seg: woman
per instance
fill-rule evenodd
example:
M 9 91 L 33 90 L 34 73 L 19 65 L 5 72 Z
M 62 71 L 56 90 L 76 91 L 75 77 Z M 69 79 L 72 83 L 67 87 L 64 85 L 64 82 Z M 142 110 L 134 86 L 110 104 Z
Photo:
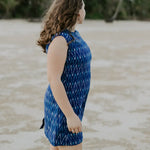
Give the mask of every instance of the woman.
M 85 5 L 83 0 L 54 0 L 45 18 L 43 31 L 42 29 L 40 37 L 37 44 L 43 48 L 43 52 L 47 54 L 47 76 L 49 83 L 45 94 L 44 101 L 44 114 L 43 123 L 41 127 L 42 129 L 45 124 L 44 132 L 50 143 L 50 150 L 82 150 L 83 133 L 82 132 L 82 121 L 84 110 L 90 87 L 90 82 L 91 76 L 90 65 L 92 57 L 90 49 L 87 44 L 82 38 L 79 32 L 75 28 L 77 24 L 82 24 L 85 18 Z

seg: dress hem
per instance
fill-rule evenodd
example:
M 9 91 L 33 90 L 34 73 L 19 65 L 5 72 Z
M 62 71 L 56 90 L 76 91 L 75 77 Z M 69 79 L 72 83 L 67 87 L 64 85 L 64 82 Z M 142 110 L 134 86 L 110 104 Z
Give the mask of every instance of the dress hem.
M 48 134 L 45 134 L 46 138 L 47 138 L 51 145 L 56 146 L 72 146 L 77 145 L 83 142 L 83 138 L 82 136 L 82 140 L 81 138 L 78 142 L 71 142 L 71 144 L 65 144 L 67 143 L 63 144 L 56 144 L 51 141 L 47 135 Z

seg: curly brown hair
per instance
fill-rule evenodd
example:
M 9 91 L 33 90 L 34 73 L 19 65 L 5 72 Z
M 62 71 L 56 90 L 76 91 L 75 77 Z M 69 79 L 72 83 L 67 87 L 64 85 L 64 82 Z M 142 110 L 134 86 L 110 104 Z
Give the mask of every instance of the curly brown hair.
M 46 43 L 47 45 L 50 41 L 51 43 L 51 37 L 55 34 L 60 32 L 67 28 L 70 30 L 76 24 L 77 18 L 79 11 L 82 7 L 83 3 L 83 0 L 53 0 L 51 4 L 49 9 L 44 17 L 43 22 L 44 25 L 42 30 L 40 34 L 40 38 L 37 41 L 37 45 L 41 46 L 43 50 L 44 53 L 46 53 Z

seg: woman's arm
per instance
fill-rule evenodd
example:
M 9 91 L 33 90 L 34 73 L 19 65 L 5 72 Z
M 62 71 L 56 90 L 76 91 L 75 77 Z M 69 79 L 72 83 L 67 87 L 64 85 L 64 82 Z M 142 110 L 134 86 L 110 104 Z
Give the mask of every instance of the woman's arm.
M 53 96 L 54 96 L 57 103 L 66 117 L 66 118 L 70 117 L 74 115 L 74 112 L 69 101 L 64 87 L 62 82 L 61 81 L 61 77 L 64 67 L 65 62 L 66 60 L 67 54 L 67 50 L 68 48 L 67 43 L 64 37 L 60 36 L 56 36 L 49 46 L 47 56 L 47 74 L 48 80 L 50 84 L 50 86 L 52 90 Z
M 62 82 L 61 81 L 61 76 L 63 72 L 64 67 L 67 55 L 68 45 L 67 47 L 67 42 L 65 38 L 61 36 L 56 36 L 58 37 L 55 37 L 49 46 L 47 56 L 47 72 L 48 80 L 50 84 L 52 91 L 54 97 L 57 102 L 57 103 L 64 114 L 66 116 L 68 129 L 69 131 L 75 133 L 82 132 L 82 126 L 81 121 L 77 115 L 75 113 L 69 101 L 64 87 Z

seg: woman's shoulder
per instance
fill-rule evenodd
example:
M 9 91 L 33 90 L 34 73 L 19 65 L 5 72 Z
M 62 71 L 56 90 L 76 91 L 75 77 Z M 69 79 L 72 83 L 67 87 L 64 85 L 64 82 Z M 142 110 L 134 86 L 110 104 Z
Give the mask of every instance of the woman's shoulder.
M 70 33 L 67 29 L 65 29 L 61 31 L 57 33 L 56 32 L 53 36 L 52 34 L 51 40 L 46 46 L 46 53 L 47 51 L 49 46 L 56 37 L 61 36 L 66 40 L 67 44 L 73 39 L 72 35 Z M 63 38 L 57 38 L 58 40 Z
M 51 47 L 51 49 L 60 50 L 60 49 L 68 49 L 67 41 L 65 39 L 63 36 L 57 36 L 56 38 L 53 39 L 53 41 L 51 42 L 51 46 L 50 47 Z M 48 49 L 47 49 L 47 52 L 48 52 Z M 49 45 L 50 45 L 50 44 Z M 49 47 L 48 47 L 49 48 Z

